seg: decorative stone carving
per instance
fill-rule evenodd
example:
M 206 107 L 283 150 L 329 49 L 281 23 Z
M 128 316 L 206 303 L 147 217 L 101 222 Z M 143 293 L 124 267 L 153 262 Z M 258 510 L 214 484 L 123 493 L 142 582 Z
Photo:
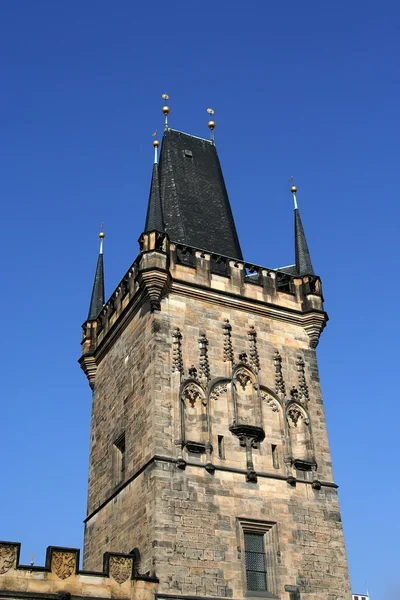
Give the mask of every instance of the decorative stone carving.
M 182 395 L 183 400 L 187 401 L 191 404 L 192 408 L 194 407 L 196 400 L 202 397 L 202 395 L 198 386 L 193 383 L 189 383 L 184 389 Z
M 298 405 L 292 404 L 289 408 L 287 412 L 287 414 L 292 423 L 294 427 L 297 427 L 300 418 L 304 421 L 305 425 L 309 425 L 309 421 L 305 416 L 302 410 Z
M 200 442 L 192 441 L 189 440 L 185 442 L 185 446 L 188 451 L 188 452 L 196 454 L 204 454 L 206 451 L 206 446 L 204 442 Z
M 16 561 L 16 547 L 8 545 L 0 545 L 0 575 L 4 574 L 10 570 L 15 565 Z
M 250 326 L 248 333 L 248 337 L 250 349 L 249 351 L 250 359 L 250 363 L 257 372 L 260 368 L 260 364 L 258 351 L 257 346 L 257 335 L 254 326 Z
M 188 371 L 189 375 L 192 379 L 197 379 L 197 370 L 194 365 L 191 365 L 191 366 Z
M 110 556 L 109 561 L 109 572 L 112 578 L 120 584 L 124 583 L 128 579 L 131 577 L 132 573 L 133 563 L 133 559 L 128 557 L 118 556 Z
M 297 402 L 299 399 L 299 392 L 295 386 L 293 386 L 290 391 L 290 394 L 293 401 Z
M 282 372 L 282 359 L 280 354 L 277 349 L 274 356 L 275 376 L 275 390 L 277 394 L 285 395 L 285 384 Z
M 261 390 L 260 393 L 263 400 L 265 400 L 273 412 L 279 412 L 279 405 L 277 401 L 266 392 L 263 390 Z
M 231 432 L 239 438 L 240 445 L 246 448 L 246 467 L 247 471 L 246 476 L 246 480 L 253 483 L 257 483 L 257 475 L 254 468 L 252 453 L 252 448 L 258 448 L 260 443 L 265 439 L 265 432 L 261 427 L 241 424 L 234 424 L 229 427 Z
M 247 358 L 248 360 L 247 353 L 245 352 L 239 354 L 239 361 L 245 363 L 247 363 Z
M 296 364 L 298 372 L 299 390 L 300 397 L 309 402 L 309 392 L 305 376 L 305 365 L 303 360 L 301 356 L 298 355 Z
M 182 335 L 179 328 L 175 328 L 173 335 L 173 358 L 172 369 L 174 372 L 179 371 L 183 376 L 184 370 L 183 370 L 182 347 L 181 343 L 182 339 Z
M 224 341 L 224 351 L 223 353 L 224 361 L 233 363 L 234 359 L 233 347 L 232 346 L 231 332 L 232 328 L 230 324 L 228 319 L 226 319 L 223 325 Z
M 211 392 L 210 397 L 210 401 L 215 401 L 222 393 L 227 392 L 227 382 L 223 382 L 214 386 Z
M 288 416 L 291 420 L 295 428 L 296 427 L 300 418 L 303 418 L 303 415 L 300 409 L 294 405 L 289 408 L 288 412 Z
M 208 341 L 206 337 L 205 333 L 202 333 L 199 339 L 200 357 L 199 365 L 201 374 L 205 379 L 210 380 L 210 371 L 208 359 Z
M 72 552 L 54 551 L 52 554 L 52 569 L 59 578 L 63 580 L 69 577 L 73 574 L 76 569 L 76 553 Z
M 247 385 L 251 382 L 251 378 L 247 370 L 245 369 L 238 369 L 235 373 L 235 379 L 238 381 L 241 386 L 243 390 L 245 390 Z

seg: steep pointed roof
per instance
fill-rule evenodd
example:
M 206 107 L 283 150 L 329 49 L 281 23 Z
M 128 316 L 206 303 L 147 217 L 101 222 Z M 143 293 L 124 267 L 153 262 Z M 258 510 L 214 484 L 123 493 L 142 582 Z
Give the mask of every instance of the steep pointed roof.
M 150 190 L 146 220 L 144 232 L 155 231 L 164 232 L 164 228 L 162 214 L 162 208 L 160 192 L 159 174 L 158 163 L 154 161 Z
M 94 282 L 92 292 L 88 315 L 88 320 L 95 320 L 99 315 L 104 305 L 105 300 L 104 279 L 103 247 L 103 242 L 104 234 L 100 234 L 100 250 L 97 263 Z
M 156 216 L 161 212 L 163 229 L 169 236 L 172 241 L 241 260 L 242 254 L 219 160 L 215 145 L 210 141 L 168 128 L 164 133 L 161 151 L 158 178 L 161 201 L 161 211 L 157 210 L 151 191 L 146 223 L 147 230 L 151 214 Z
M 311 259 L 306 239 L 301 219 L 298 207 L 295 205 L 294 215 L 295 237 L 295 256 L 297 275 L 314 275 Z

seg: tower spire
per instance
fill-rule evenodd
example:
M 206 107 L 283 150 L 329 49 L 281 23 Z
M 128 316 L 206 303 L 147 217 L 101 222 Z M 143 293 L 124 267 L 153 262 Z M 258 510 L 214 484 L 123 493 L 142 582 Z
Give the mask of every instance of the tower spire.
M 103 244 L 105 236 L 105 232 L 101 231 L 99 232 L 100 244 L 99 253 L 95 275 L 88 316 L 88 320 L 95 320 L 98 316 L 104 305 L 105 292 L 104 291 L 104 275 L 103 252 Z
M 152 177 L 149 197 L 145 228 L 144 232 L 156 231 L 163 232 L 164 230 L 162 214 L 162 208 L 160 190 L 158 163 L 158 149 L 160 145 L 159 141 L 156 138 L 153 142 L 154 152 L 154 159 Z
M 297 275 L 314 275 L 311 259 L 306 239 L 301 219 L 298 207 L 296 193 L 297 195 L 297 187 L 293 184 L 291 191 L 293 195 L 294 205 L 294 215 L 295 237 L 295 256 Z

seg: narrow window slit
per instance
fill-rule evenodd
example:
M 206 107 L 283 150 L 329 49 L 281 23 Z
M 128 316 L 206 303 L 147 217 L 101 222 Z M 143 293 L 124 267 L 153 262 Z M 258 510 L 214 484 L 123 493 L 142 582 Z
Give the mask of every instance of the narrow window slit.
M 218 457 L 221 459 L 225 459 L 224 444 L 224 438 L 222 435 L 218 435 Z
M 276 469 L 280 468 L 279 467 L 279 459 L 277 449 L 277 445 L 273 444 L 271 446 L 272 457 L 273 467 Z
M 114 443 L 115 464 L 116 484 L 123 482 L 125 479 L 125 469 L 126 455 L 125 438 L 125 434 L 122 434 Z

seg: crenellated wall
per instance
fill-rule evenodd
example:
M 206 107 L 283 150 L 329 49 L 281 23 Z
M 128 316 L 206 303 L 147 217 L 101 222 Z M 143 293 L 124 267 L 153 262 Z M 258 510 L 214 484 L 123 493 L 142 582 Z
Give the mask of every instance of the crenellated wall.
M 138 575 L 138 569 L 140 562 L 138 553 L 127 555 L 116 553 L 106 553 L 103 557 L 102 571 L 96 572 L 88 572 L 79 569 L 79 549 L 56 547 L 48 547 L 45 566 L 29 565 L 20 564 L 20 543 L 0 542 L 0 597 L 13 598 L 43 598 L 65 600 L 73 598 L 104 598 L 117 599 L 152 600 L 157 589 L 157 579 L 151 577 Z

